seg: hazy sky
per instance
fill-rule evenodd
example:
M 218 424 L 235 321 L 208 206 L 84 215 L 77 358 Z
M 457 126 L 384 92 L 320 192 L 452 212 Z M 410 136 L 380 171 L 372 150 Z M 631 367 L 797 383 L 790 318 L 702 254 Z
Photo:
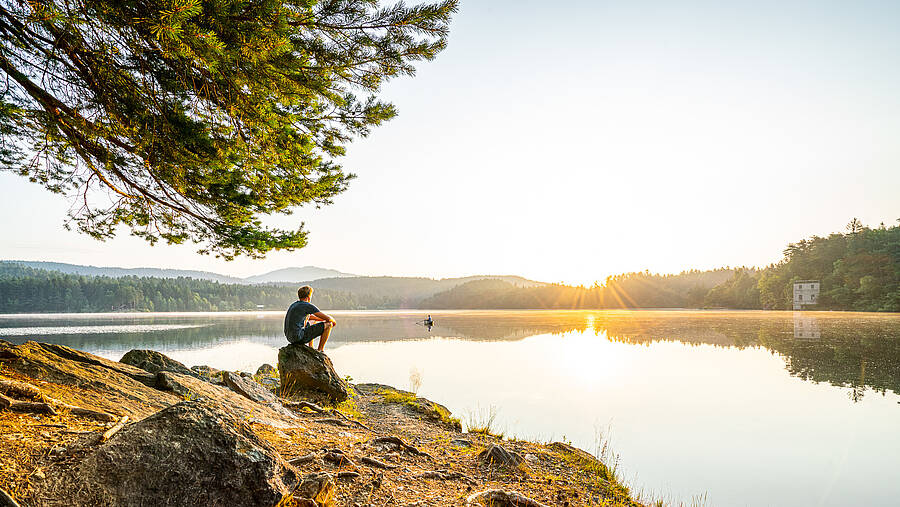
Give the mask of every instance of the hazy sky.
M 289 266 L 318 265 L 355 273 L 442 277 L 472 274 L 519 274 L 539 280 L 589 283 L 617 272 L 643 270 L 666 272 L 731 265 L 764 265 L 779 260 L 786 243 L 839 230 L 854 216 L 869 225 L 895 224 L 900 212 L 900 1 L 757 1 L 749 2 L 465 0 L 452 25 L 449 48 L 434 61 L 421 65 L 417 77 L 391 81 L 382 96 L 398 105 L 399 117 L 351 146 L 343 164 L 359 176 L 333 206 L 319 210 L 304 207 L 293 216 L 270 221 L 287 227 L 306 221 L 311 245 L 299 251 L 273 253 L 263 260 L 225 261 L 195 254 L 196 246 L 151 246 L 126 234 L 103 244 L 61 228 L 69 202 L 13 174 L 0 173 L 0 257 L 129 267 L 146 266 L 202 269 L 243 276 Z

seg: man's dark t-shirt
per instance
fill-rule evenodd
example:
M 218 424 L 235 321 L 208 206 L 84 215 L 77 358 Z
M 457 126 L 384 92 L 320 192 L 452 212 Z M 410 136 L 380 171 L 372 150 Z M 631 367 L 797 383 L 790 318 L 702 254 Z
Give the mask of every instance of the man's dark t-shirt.
M 284 333 L 289 342 L 293 343 L 299 341 L 303 334 L 302 330 L 306 323 L 308 316 L 319 312 L 318 308 L 310 303 L 305 301 L 296 301 L 288 309 L 285 317 L 284 326 Z

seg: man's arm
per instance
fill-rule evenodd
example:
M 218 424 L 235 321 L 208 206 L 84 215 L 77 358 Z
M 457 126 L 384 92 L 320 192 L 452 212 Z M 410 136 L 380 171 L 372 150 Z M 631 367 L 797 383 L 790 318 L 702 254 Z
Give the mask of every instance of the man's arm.
M 320 311 L 316 313 L 311 314 L 309 318 L 319 321 L 323 321 L 330 322 L 333 326 L 336 325 L 336 320 L 330 316 Z

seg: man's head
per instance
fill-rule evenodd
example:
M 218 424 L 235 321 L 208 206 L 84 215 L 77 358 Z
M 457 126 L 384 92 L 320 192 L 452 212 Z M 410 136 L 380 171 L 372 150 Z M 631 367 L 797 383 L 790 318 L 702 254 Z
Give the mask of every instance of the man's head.
M 307 285 L 299 288 L 298 291 L 298 297 L 300 300 L 309 301 L 313 292 L 313 288 Z

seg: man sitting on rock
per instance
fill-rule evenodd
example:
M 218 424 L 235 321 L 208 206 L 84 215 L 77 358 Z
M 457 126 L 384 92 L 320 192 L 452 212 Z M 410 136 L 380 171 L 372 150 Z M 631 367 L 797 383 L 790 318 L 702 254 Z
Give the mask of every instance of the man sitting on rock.
M 320 337 L 318 345 L 318 351 L 323 352 L 332 328 L 336 325 L 335 319 L 328 315 L 323 313 L 315 306 L 310 303 L 313 288 L 309 286 L 303 286 L 298 289 L 298 300 L 291 305 L 287 311 L 284 323 L 284 333 L 289 342 L 310 345 L 314 337 Z

